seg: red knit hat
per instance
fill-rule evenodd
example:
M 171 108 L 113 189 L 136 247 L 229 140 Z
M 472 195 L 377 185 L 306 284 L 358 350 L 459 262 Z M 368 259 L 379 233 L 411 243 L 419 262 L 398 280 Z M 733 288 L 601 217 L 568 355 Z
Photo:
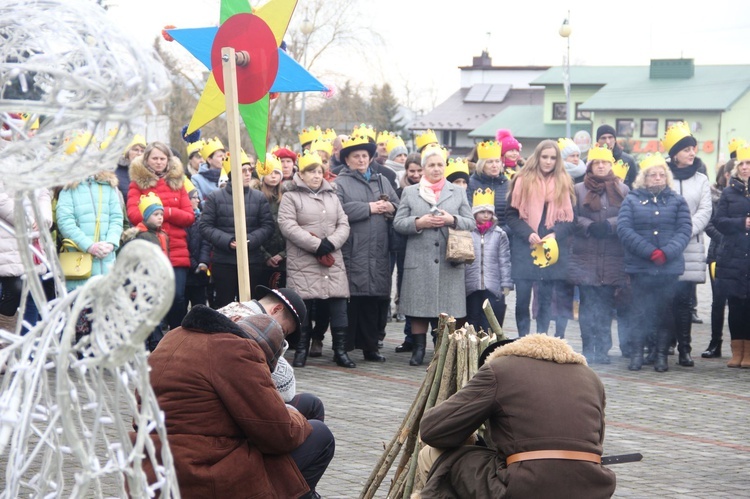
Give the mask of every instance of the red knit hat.
M 516 150 L 520 151 L 522 146 L 513 136 L 509 130 L 505 129 L 499 129 L 496 134 L 496 140 L 502 144 L 502 149 L 503 153 L 512 150 Z

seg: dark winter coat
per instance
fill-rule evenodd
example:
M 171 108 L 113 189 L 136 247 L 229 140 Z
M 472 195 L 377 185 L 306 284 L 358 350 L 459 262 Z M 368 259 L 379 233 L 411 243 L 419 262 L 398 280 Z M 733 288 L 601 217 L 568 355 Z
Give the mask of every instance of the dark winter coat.
M 578 285 L 593 286 L 610 286 L 623 287 L 626 283 L 626 275 L 624 271 L 624 251 L 617 235 L 617 219 L 620 207 L 611 205 L 605 190 L 600 197 L 602 206 L 601 211 L 594 211 L 589 207 L 584 205 L 586 196 L 589 191 L 583 182 L 575 185 L 576 201 L 575 209 L 576 215 L 576 228 L 572 241 L 572 251 L 569 270 L 571 282 Z M 591 235 L 589 228 L 592 223 L 606 221 L 609 225 L 608 235 L 604 238 L 598 238 Z M 625 184 L 618 184 L 624 198 L 629 191 Z
M 605 390 L 597 374 L 588 367 L 584 358 L 562 340 L 539 334 L 527 336 L 494 351 L 466 386 L 441 404 L 425 412 L 420 425 L 420 436 L 427 445 L 447 450 L 432 466 L 422 497 L 443 499 L 470 498 L 531 498 L 540 499 L 565 497 L 594 499 L 611 497 L 615 489 L 615 474 L 605 467 L 591 462 L 568 460 L 533 460 L 518 462 L 506 467 L 505 458 L 517 453 L 544 450 L 562 450 L 586 452 L 601 455 L 605 431 Z M 493 450 L 477 446 L 462 446 L 469 436 L 485 422 L 489 422 Z
M 625 271 L 630 274 L 669 275 L 681 275 L 685 270 L 684 252 L 692 233 L 692 222 L 688 205 L 683 197 L 668 187 L 655 197 L 645 188 L 640 188 L 630 192 L 623 202 L 618 216 L 617 232 L 625 252 Z M 665 253 L 666 261 L 665 265 L 658 265 L 649 259 L 655 249 L 660 249 Z
M 391 203 L 398 209 L 399 200 L 389 181 L 378 174 L 373 172 L 368 183 L 361 174 L 345 168 L 336 179 L 337 194 L 349 221 L 350 233 L 347 241 L 342 248 L 349 284 L 351 296 L 372 296 L 385 297 L 390 296 L 391 284 L 390 258 L 388 237 L 389 229 L 389 222 L 383 214 L 371 214 L 369 203 L 378 201 L 382 193 L 387 195 Z
M 265 261 L 274 256 L 280 255 L 284 258 L 280 263 L 280 269 L 286 269 L 286 242 L 281 232 L 278 221 L 278 217 L 280 204 L 280 200 L 275 201 L 269 201 L 269 206 L 274 224 L 274 231 L 271 237 L 262 244 L 261 249 Z M 290 184 L 294 181 L 285 181 L 284 184 Z
M 732 176 L 727 187 L 722 191 L 714 221 L 715 228 L 723 234 L 723 243 L 717 254 L 716 273 L 715 283 L 721 291 L 723 296 L 745 299 L 750 297 L 750 232 L 745 227 L 746 218 L 750 216 L 750 193 L 747 185 L 737 178 Z
M 498 226 L 505 230 L 506 228 L 506 214 L 507 195 L 509 182 L 507 177 L 502 173 L 496 177 L 492 177 L 476 172 L 469 177 L 467 193 L 469 205 L 473 207 L 473 195 L 476 190 L 490 188 L 495 194 L 494 198 L 495 206 L 495 215 L 497 219 Z
M 714 222 L 718 207 L 719 200 L 723 191 L 715 184 L 711 186 L 712 208 L 712 217 L 707 226 L 705 232 L 710 239 L 706 260 L 707 263 L 716 262 L 718 254 L 723 243 L 723 235 L 716 227 Z
M 187 228 L 188 244 L 191 265 L 187 277 L 186 285 L 195 286 L 207 285 L 209 282 L 208 274 L 204 272 L 195 273 L 200 263 L 209 264 L 211 255 L 211 244 L 200 234 L 200 212 L 196 212 L 196 221 L 191 226 Z
M 246 320 L 255 325 L 256 338 L 260 326 L 267 338 L 284 338 L 280 326 L 268 316 L 251 316 L 236 323 L 205 306 L 199 305 L 189 311 L 181 326 L 167 333 L 148 358 L 151 374 L 151 384 L 165 418 L 167 433 L 181 495 L 186 498 L 229 498 L 240 497 L 295 498 L 309 490 L 290 453 L 304 442 L 313 430 L 305 417 L 295 410 L 287 408 L 273 382 L 267 346 L 278 352 L 278 346 L 269 341 L 264 346 L 247 331 Z M 257 317 L 265 317 L 271 322 L 255 323 Z M 160 443 L 155 433 L 151 435 L 159 449 Z
M 570 239 L 575 229 L 575 222 L 556 222 L 551 230 L 546 228 L 547 206 L 545 208 L 538 228 L 532 229 L 520 216 L 519 211 L 508 203 L 506 209 L 506 222 L 510 228 L 512 275 L 512 279 L 551 280 L 567 280 L 570 249 Z M 529 241 L 529 236 L 536 232 L 541 239 L 554 231 L 558 247 L 559 256 L 556 264 L 541 268 L 533 263 Z
M 169 258 L 173 267 L 190 267 L 190 258 L 187 243 L 187 234 L 185 229 L 194 223 L 195 219 L 194 212 L 184 185 L 185 178 L 181 163 L 174 156 L 167 168 L 166 176 L 159 178 L 143 164 L 143 156 L 139 156 L 133 160 L 130 166 L 130 174 L 131 184 L 128 191 L 127 206 L 127 212 L 130 223 L 135 226 L 144 220 L 138 206 L 141 196 L 153 191 L 160 199 L 164 208 L 164 220 L 162 228 L 169 236 L 170 246 Z
M 616 143 L 612 151 L 615 161 L 621 160 L 630 166 L 623 181 L 628 188 L 631 189 L 639 171 L 639 168 L 633 156 L 623 151 L 622 147 L 617 144 Z
M 127 157 L 121 156 L 118 160 L 117 166 L 114 172 L 118 181 L 117 186 L 122 194 L 122 198 L 125 202 L 128 198 L 128 192 L 131 180 L 130 179 L 129 168 L 130 162 Z
M 230 244 L 235 240 L 234 209 L 232 195 L 232 184 L 228 183 L 224 188 L 216 190 L 206 198 L 199 226 L 201 235 L 212 244 L 212 263 L 228 264 L 237 265 L 237 255 L 235 249 L 230 248 Z M 260 247 L 273 233 L 275 226 L 267 199 L 261 192 L 248 187 L 244 187 L 245 218 L 248 243 L 248 259 L 250 265 L 261 265 L 265 262 Z

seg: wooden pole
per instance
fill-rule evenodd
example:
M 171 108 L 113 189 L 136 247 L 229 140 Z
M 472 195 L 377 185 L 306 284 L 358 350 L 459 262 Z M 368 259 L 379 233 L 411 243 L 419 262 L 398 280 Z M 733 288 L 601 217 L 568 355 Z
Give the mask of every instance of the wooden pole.
M 238 95 L 236 76 L 236 62 L 235 49 L 225 46 L 222 50 L 223 78 L 225 87 L 224 91 L 226 102 L 226 111 L 231 169 L 231 181 L 233 200 L 233 211 L 234 217 L 237 265 L 240 301 L 249 301 L 251 297 L 250 272 L 249 267 L 244 196 L 243 177 L 241 169 L 240 122 Z
M 497 341 L 501 341 L 507 339 L 493 311 L 489 300 L 485 300 L 483 304 L 483 310 L 488 320 L 490 327 L 497 337 Z

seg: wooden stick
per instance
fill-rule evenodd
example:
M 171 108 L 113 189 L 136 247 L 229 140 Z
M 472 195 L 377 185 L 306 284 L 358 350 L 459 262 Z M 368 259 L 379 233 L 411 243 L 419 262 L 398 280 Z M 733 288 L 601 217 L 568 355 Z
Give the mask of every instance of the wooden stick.
M 443 328 L 438 330 L 441 336 L 441 339 L 439 351 L 437 355 L 437 366 L 436 375 L 433 380 L 425 410 L 432 408 L 435 404 L 438 395 L 440 378 L 444 369 L 449 340 L 449 328 L 448 323 L 453 322 L 455 328 L 455 319 L 453 318 L 448 319 L 445 314 L 441 314 L 441 321 L 443 325 Z M 435 362 L 435 358 L 433 358 L 433 362 Z M 443 320 L 445 316 L 445 321 Z
M 417 444 L 414 449 L 411 460 L 409 472 L 406 481 L 404 492 L 401 499 L 410 499 L 414 484 L 414 481 L 418 467 L 418 459 L 419 451 L 421 450 L 419 445 Z
M 444 367 L 440 381 L 440 387 L 436 401 L 437 406 L 455 392 L 452 388 L 451 381 L 455 373 L 456 363 L 456 344 L 455 333 L 450 335 L 449 336 L 449 342 Z
M 497 336 L 497 341 L 505 340 L 506 338 L 502 329 L 493 311 L 490 303 L 487 298 L 483 303 L 483 310 L 488 320 L 490 326 L 492 330 Z
M 222 50 L 223 74 L 225 87 L 226 113 L 230 155 L 232 195 L 233 199 L 233 211 L 235 230 L 236 252 L 239 292 L 239 300 L 243 302 L 249 301 L 251 297 L 250 274 L 248 258 L 247 235 L 245 211 L 245 200 L 241 167 L 240 126 L 239 128 L 240 118 L 238 107 L 238 93 L 236 77 L 236 64 L 235 49 L 225 46 Z
M 478 360 L 479 356 L 478 349 L 478 339 L 476 335 L 469 335 L 468 340 L 468 351 L 467 374 L 467 382 L 472 378 L 478 369 Z

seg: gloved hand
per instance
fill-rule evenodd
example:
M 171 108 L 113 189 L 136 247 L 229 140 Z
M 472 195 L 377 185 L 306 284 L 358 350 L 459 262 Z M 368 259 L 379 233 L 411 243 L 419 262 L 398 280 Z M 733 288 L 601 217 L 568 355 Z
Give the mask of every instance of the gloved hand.
M 650 257 L 651 261 L 655 263 L 656 265 L 660 266 L 665 264 L 666 262 L 666 257 L 663 251 L 659 249 L 655 249 L 652 253 Z
M 202 272 L 207 272 L 208 270 L 208 266 L 204 263 L 199 263 L 194 273 L 197 274 L 201 273 Z
M 318 248 L 315 253 L 316 256 L 321 256 L 326 255 L 335 251 L 335 248 L 331 242 L 327 238 L 323 238 Z
M 598 239 L 602 239 L 608 237 L 610 233 L 610 225 L 608 221 L 605 220 L 600 222 L 594 222 L 590 224 L 588 229 L 591 236 Z

